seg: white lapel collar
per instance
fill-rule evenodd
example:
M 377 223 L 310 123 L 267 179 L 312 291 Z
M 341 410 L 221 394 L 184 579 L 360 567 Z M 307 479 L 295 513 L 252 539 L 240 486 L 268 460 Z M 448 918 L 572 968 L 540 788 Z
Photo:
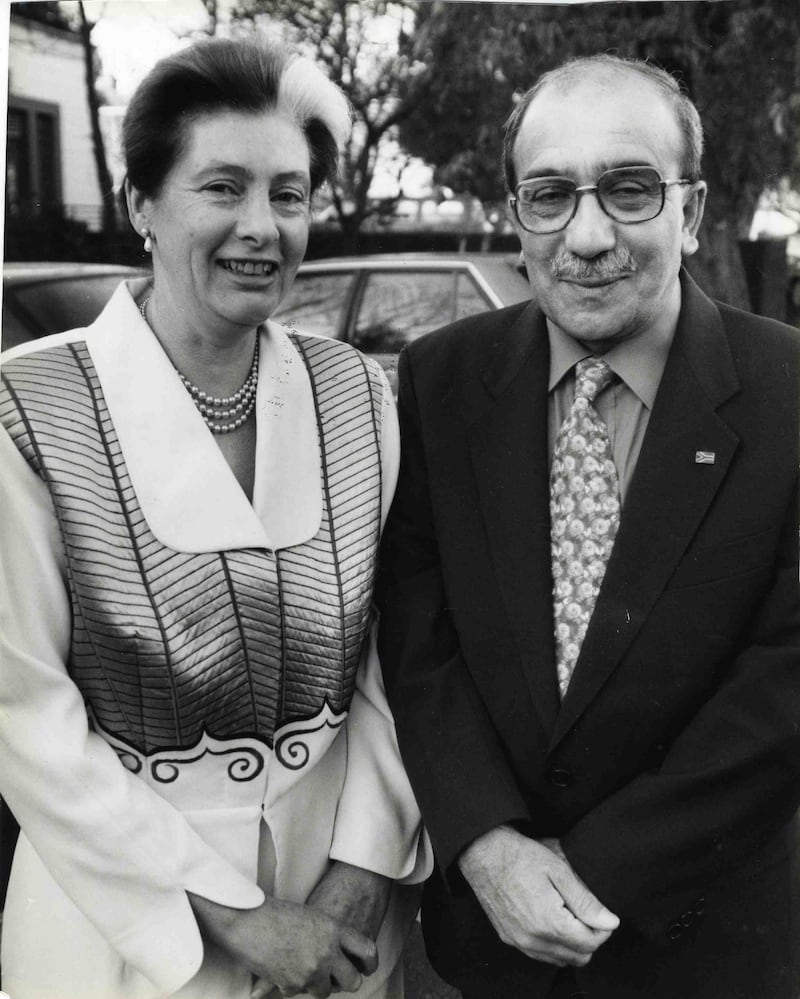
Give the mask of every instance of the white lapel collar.
M 87 332 L 87 342 L 141 509 L 153 534 L 170 549 L 195 553 L 246 548 L 276 549 L 307 540 L 316 534 L 322 517 L 321 464 L 313 398 L 306 369 L 282 328 L 271 323 L 261 331 L 254 503 L 247 499 L 168 358 L 131 298 L 141 289 L 141 281 L 119 287 L 99 318 Z
M 315 401 L 308 372 L 302 358 L 283 326 L 268 321 L 261 329 L 259 377 L 257 400 L 257 450 L 253 506 L 268 527 L 274 548 L 281 549 L 307 541 L 318 533 L 323 518 L 322 463 Z

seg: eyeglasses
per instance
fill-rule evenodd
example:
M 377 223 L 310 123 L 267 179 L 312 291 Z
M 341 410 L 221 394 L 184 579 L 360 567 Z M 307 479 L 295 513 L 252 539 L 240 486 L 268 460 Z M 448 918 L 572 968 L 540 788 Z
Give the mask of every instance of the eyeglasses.
M 676 185 L 688 185 L 692 182 L 686 179 L 664 180 L 656 169 L 647 166 L 613 168 L 603 173 L 594 185 L 578 186 L 568 178 L 556 176 L 538 177 L 523 181 L 516 186 L 515 197 L 510 197 L 509 202 L 521 226 L 527 231 L 538 234 L 551 234 L 566 228 L 577 212 L 580 197 L 588 193 L 595 193 L 601 208 L 614 221 L 627 225 L 645 222 L 656 218 L 663 210 L 667 188 Z

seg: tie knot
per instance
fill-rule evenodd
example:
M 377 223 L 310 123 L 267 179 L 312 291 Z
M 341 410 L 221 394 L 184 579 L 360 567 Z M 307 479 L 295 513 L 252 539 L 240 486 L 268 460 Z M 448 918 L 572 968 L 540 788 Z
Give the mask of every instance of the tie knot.
M 591 357 L 581 360 L 576 366 L 575 398 L 585 398 L 591 403 L 610 384 L 614 377 L 614 373 L 602 358 Z

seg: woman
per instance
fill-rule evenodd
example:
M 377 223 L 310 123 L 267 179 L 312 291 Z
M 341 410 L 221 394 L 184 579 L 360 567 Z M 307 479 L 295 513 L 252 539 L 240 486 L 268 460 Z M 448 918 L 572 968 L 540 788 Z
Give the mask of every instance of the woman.
M 416 898 L 412 888 L 428 871 L 416 807 L 401 766 L 370 638 L 370 602 L 377 542 L 398 469 L 398 441 L 391 394 L 379 368 L 345 345 L 296 333 L 265 321 L 289 289 L 307 245 L 310 197 L 332 174 L 350 123 L 345 98 L 311 64 L 255 42 L 215 41 L 191 48 L 158 63 L 132 99 L 123 128 L 128 213 L 153 261 L 153 278 L 121 286 L 93 326 L 37 342 L 3 364 L 2 458 L 6 488 L 2 543 L 6 606 L 0 709 L 3 795 L 22 826 L 10 881 L 3 931 L 3 987 L 16 999 L 104 999 L 165 996 L 237 999 L 278 989 L 287 995 L 355 991 L 364 996 L 400 996 L 399 950 Z

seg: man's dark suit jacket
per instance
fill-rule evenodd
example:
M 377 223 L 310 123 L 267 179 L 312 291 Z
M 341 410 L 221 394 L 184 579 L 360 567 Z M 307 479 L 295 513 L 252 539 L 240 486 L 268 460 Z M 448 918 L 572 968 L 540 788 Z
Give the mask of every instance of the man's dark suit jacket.
M 623 922 L 576 978 L 591 999 L 798 999 L 800 954 L 800 616 L 798 578 L 798 335 L 789 327 L 713 303 L 683 274 L 683 307 L 606 574 L 569 690 L 559 706 L 552 632 L 547 436 L 548 340 L 543 316 L 532 303 L 461 321 L 411 344 L 400 360 L 401 473 L 382 549 L 380 652 L 402 752 L 438 857 L 438 869 L 425 891 L 423 925 L 430 957 L 442 976 L 475 996 L 536 999 L 557 972 L 500 943 L 459 871 L 455 859 L 472 840 L 499 824 L 510 823 L 534 837 L 558 837 L 577 874 Z

